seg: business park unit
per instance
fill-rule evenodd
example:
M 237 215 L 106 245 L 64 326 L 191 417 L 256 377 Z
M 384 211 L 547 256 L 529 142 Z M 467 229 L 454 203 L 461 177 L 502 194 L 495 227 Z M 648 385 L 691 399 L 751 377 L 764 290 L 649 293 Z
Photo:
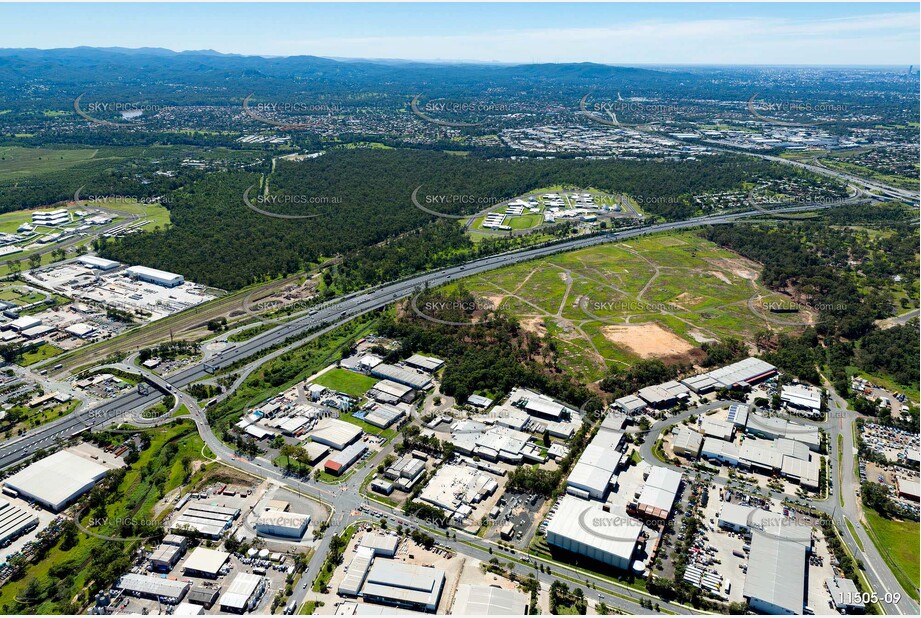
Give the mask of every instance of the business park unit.
M 436 568 L 409 564 L 389 560 L 375 560 L 370 569 L 361 590 L 361 595 L 366 601 L 421 611 L 436 612 L 446 580 L 445 571 Z
M 598 502 L 585 500 L 571 495 L 564 495 L 559 501 L 557 511 L 550 520 L 546 530 L 546 540 L 549 545 L 587 557 L 607 565 L 623 570 L 631 570 L 639 538 L 644 526 L 642 522 L 629 516 L 626 512 L 613 506 L 609 512 Z
M 380 363 L 373 367 L 370 371 L 371 376 L 392 381 L 401 384 L 408 386 L 416 390 L 423 391 L 428 390 L 432 385 L 433 381 L 430 375 L 405 367 L 384 363 Z
M 457 590 L 451 611 L 451 615 L 490 615 L 523 616 L 528 614 L 529 598 L 521 592 L 487 585 L 460 584 Z
M 636 502 L 628 505 L 628 512 L 649 518 L 665 520 L 669 515 L 680 488 L 682 477 L 681 473 L 660 466 L 651 466 L 645 477 L 645 485 Z
M 34 463 L 4 481 L 4 485 L 7 489 L 15 491 L 19 496 L 35 501 L 54 512 L 59 512 L 93 487 L 109 471 L 108 467 L 63 449 Z
M 586 447 L 567 479 L 567 492 L 578 497 L 599 500 L 605 499 L 614 477 L 624 458 L 624 454 L 620 452 L 624 442 L 624 432 L 620 429 L 622 425 L 619 420 L 607 415 L 597 433 Z
M 203 547 L 196 547 L 191 553 L 189 557 L 183 565 L 183 571 L 185 575 L 212 579 L 216 579 L 225 567 L 230 557 L 230 553 Z
M 762 414 L 753 413 L 748 415 L 748 419 L 745 430 L 748 434 L 772 440 L 784 438 L 805 444 L 811 450 L 817 452 L 821 449 L 821 437 L 817 427 L 793 422 L 786 419 L 774 416 L 766 416 Z
M 304 536 L 310 521 L 310 515 L 273 509 L 267 509 L 260 515 L 255 524 L 255 528 L 259 536 L 265 536 L 300 539 Z
M 483 459 L 493 462 L 502 461 L 517 465 L 525 462 L 534 463 L 544 463 L 546 459 L 537 445 L 533 443 L 531 434 L 498 424 L 491 426 L 476 421 L 460 420 L 451 424 L 451 441 L 458 453 Z
M 184 533 L 198 535 L 214 539 L 218 538 L 231 527 L 232 522 L 239 516 L 240 509 L 198 502 L 193 502 L 188 504 L 171 526 L 171 531 L 175 533 Z
M 241 614 L 255 609 L 266 589 L 266 578 L 255 574 L 247 573 L 238 573 L 231 582 L 219 601 L 220 609 L 225 612 Z
M 121 589 L 127 595 L 142 598 L 152 599 L 173 604 L 179 603 L 189 590 L 190 584 L 186 582 L 149 575 L 130 573 L 121 577 L 115 587 Z

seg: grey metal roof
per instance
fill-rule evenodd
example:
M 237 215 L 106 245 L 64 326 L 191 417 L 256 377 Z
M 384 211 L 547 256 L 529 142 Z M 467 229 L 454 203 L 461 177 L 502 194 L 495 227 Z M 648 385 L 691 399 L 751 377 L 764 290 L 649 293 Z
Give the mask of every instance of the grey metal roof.
M 748 569 L 743 590 L 743 596 L 752 599 L 757 599 L 783 609 L 792 614 L 802 614 L 804 605 L 804 590 L 806 570 L 805 562 L 806 550 L 802 544 L 773 538 L 755 530 L 753 532 L 748 563 Z

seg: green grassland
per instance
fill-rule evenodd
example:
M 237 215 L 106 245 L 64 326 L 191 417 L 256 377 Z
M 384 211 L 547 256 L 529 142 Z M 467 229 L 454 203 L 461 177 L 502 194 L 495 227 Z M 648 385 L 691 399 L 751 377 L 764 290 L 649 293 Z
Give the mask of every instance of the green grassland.
M 610 341 L 605 331 L 611 326 L 636 325 L 654 322 L 694 347 L 707 340 L 715 340 L 732 336 L 751 340 L 756 332 L 766 329 L 790 331 L 793 327 L 770 322 L 764 315 L 749 308 L 749 298 L 760 297 L 762 302 L 780 302 L 785 299 L 757 283 L 758 266 L 689 232 L 657 235 L 570 252 L 505 268 L 462 281 L 466 289 L 499 304 L 501 309 L 519 318 L 526 328 L 550 334 L 557 342 L 562 362 L 575 377 L 587 381 L 599 380 L 610 363 L 631 364 L 639 358 L 634 351 Z
M 98 151 L 94 149 L 55 149 L 8 147 L 0 147 L 0 181 L 16 180 L 44 173 L 60 172 L 84 161 L 94 158 Z
M 909 595 L 916 600 L 919 600 L 918 583 L 921 576 L 919 546 L 921 539 L 921 526 L 916 522 L 885 519 L 871 509 L 865 508 L 864 514 L 872 540 L 897 579 Z
M 345 369 L 335 368 L 323 374 L 313 381 L 316 383 L 333 390 L 347 394 L 356 397 L 360 397 L 380 380 L 369 376 Z
M 93 206 L 97 206 L 109 210 L 137 215 L 142 220 L 148 220 L 150 221 L 139 229 L 152 230 L 156 227 L 164 228 L 170 224 L 170 213 L 167 208 L 157 203 L 150 203 L 134 201 L 120 200 L 116 202 L 109 202 L 103 200 L 91 202 Z

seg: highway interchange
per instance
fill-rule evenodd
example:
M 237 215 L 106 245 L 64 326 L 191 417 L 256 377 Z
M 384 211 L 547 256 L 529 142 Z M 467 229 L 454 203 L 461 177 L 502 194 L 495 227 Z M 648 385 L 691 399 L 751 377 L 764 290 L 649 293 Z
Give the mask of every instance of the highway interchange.
M 329 530 L 319 541 L 304 581 L 311 581 L 326 556 L 332 534 L 338 533 L 354 522 L 384 515 L 405 525 L 434 528 L 360 495 L 358 489 L 365 474 L 356 474 L 339 485 L 332 486 L 309 479 L 292 478 L 264 458 L 244 459 L 215 437 L 198 403 L 181 389 L 272 347 L 300 345 L 356 317 L 418 293 L 421 289 L 501 267 L 562 252 L 643 235 L 710 225 L 721 225 L 748 218 L 765 216 L 762 211 L 748 211 L 653 225 L 570 240 L 550 245 L 491 256 L 388 284 L 338 299 L 238 344 L 233 344 L 209 359 L 164 378 L 145 372 L 148 382 L 154 386 L 145 395 L 135 389 L 93 409 L 82 409 L 0 445 L 0 468 L 9 467 L 86 429 L 103 427 L 125 420 L 155 404 L 166 393 L 173 393 L 188 408 L 202 438 L 217 460 L 260 478 L 269 479 L 322 502 L 331 510 Z M 438 536 L 438 543 L 481 561 L 496 557 L 513 564 L 517 573 L 532 573 L 546 585 L 558 578 L 583 588 L 587 598 L 603 602 L 628 613 L 653 613 L 639 605 L 641 598 L 659 604 L 664 611 L 684 614 L 696 612 L 690 608 L 664 602 L 657 598 L 560 563 L 532 558 L 525 562 L 523 554 L 512 555 L 488 541 L 456 531 L 456 538 Z M 834 488 L 827 500 L 814 503 L 816 507 L 835 516 L 840 491 L 845 497 L 845 514 L 857 526 L 866 552 L 860 551 L 845 526 L 839 527 L 851 551 L 868 565 L 866 573 L 876 593 L 902 592 L 902 602 L 885 606 L 886 612 L 917 615 L 917 607 L 901 589 L 861 527 L 852 488 L 854 471 L 845 469 L 843 487 L 838 487 L 838 476 L 833 474 Z M 840 423 L 827 423 L 835 449 L 837 432 L 844 434 L 844 445 L 851 445 L 849 412 L 835 407 L 842 414 Z M 793 206 L 773 211 L 779 214 L 811 211 L 840 205 L 830 204 Z M 317 596 L 306 587 L 298 586 L 292 598 L 299 603 Z M 392 442 L 363 468 L 371 472 L 393 447 Z M 538 560 L 554 572 L 542 574 L 536 567 Z M 655 440 L 647 440 L 642 454 L 647 460 L 649 445 Z M 843 460 L 853 468 L 852 455 L 846 452 Z M 263 357 L 251 362 L 259 365 L 267 360 Z M 839 203 L 854 203 L 854 198 Z

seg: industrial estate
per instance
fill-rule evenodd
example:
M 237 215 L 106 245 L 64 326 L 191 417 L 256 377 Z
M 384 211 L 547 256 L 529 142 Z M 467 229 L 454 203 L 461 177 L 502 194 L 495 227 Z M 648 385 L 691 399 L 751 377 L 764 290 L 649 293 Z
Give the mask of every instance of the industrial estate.
M 918 615 L 921 476 L 919 427 L 918 74 L 916 67 L 764 66 L 442 63 L 240 55 L 209 52 L 37 45 L 35 49 L 0 49 L 0 79 L 11 93 L 0 111 L 0 613 L 40 615 L 602 615 L 611 614 Z M 815 12 L 838 20 L 833 2 Z

